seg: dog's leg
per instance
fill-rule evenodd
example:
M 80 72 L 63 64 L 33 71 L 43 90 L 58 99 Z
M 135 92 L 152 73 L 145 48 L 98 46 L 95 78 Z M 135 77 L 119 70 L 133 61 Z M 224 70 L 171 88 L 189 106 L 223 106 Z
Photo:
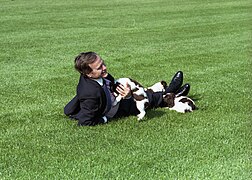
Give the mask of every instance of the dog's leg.
M 141 112 L 137 115 L 138 119 L 137 120 L 139 121 L 143 119 L 146 113 L 147 112 L 143 111 Z
M 119 95 L 115 98 L 115 100 L 112 104 L 112 106 L 115 106 L 116 105 L 121 101 L 122 97 L 123 96 Z
M 146 113 L 145 108 L 145 103 L 149 101 L 146 99 L 145 99 L 141 101 L 136 101 L 136 103 L 137 109 L 141 112 L 136 116 L 138 117 L 138 121 L 142 120 L 144 117 Z

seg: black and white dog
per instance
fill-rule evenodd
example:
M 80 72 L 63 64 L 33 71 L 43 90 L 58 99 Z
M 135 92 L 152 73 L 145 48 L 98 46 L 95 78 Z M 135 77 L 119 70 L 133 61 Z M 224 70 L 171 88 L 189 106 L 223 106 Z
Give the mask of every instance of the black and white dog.
M 191 112 L 196 109 L 196 108 L 195 104 L 193 100 L 186 96 L 176 96 L 176 94 L 174 93 L 166 93 L 163 97 L 164 103 L 167 108 L 171 110 L 174 110 L 181 113 L 190 112 Z M 161 81 L 146 89 L 147 91 L 150 90 L 153 92 L 164 92 L 166 87 L 167 87 L 167 83 L 165 81 Z
M 140 112 L 137 116 L 139 121 L 140 120 L 143 119 L 146 113 L 145 109 L 148 107 L 149 103 L 149 101 L 147 97 L 146 91 L 159 92 L 157 91 L 164 92 L 166 85 L 167 84 L 163 81 L 157 83 L 152 86 L 145 89 L 141 84 L 134 80 L 130 78 L 118 78 L 115 83 L 119 83 L 123 85 L 124 87 L 128 83 L 131 89 L 132 93 L 132 95 L 136 103 L 137 108 Z M 115 105 L 123 98 L 120 95 L 116 94 L 115 93 L 116 98 L 115 102 L 112 104 Z
M 196 109 L 196 108 L 195 104 L 193 100 L 186 96 L 178 96 L 178 97 L 173 93 L 168 93 L 163 96 L 163 99 L 166 107 L 171 110 L 174 110 L 181 113 L 191 112 Z

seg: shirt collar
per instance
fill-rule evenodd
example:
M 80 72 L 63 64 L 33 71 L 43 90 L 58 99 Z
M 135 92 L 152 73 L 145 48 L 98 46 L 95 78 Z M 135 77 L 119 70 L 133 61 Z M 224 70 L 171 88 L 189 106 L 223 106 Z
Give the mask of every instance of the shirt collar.
M 103 78 L 98 78 L 100 79 L 91 79 L 97 82 L 100 86 L 103 86 Z

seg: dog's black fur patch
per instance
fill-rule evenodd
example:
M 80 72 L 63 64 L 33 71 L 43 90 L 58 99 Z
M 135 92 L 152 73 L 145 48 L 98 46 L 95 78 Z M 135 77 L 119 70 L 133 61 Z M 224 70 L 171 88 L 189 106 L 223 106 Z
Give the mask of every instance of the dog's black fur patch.
M 196 107 L 193 103 L 192 101 L 187 98 L 183 98 L 179 100 L 179 102 L 186 103 L 187 102 L 189 106 L 193 107 L 192 108 L 193 111 L 194 109 L 195 111 Z
M 175 94 L 173 93 L 170 93 L 166 94 L 163 98 L 164 102 L 166 107 L 172 108 L 175 104 L 174 100 L 175 98 Z

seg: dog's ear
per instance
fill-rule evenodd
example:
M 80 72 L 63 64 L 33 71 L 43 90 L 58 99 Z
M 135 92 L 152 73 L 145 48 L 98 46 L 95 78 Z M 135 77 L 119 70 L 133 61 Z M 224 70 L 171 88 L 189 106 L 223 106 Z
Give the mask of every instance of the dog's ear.
M 119 82 L 115 82 L 117 83 L 113 84 L 112 89 L 113 87 L 113 92 L 116 92 L 118 94 L 120 93 L 116 90 L 117 86 L 121 85 L 120 84 Z
M 162 79 L 161 83 L 165 89 L 167 86 L 167 85 L 166 81 L 163 81 Z
M 192 103 L 190 106 L 192 107 L 192 111 L 193 110 L 199 109 L 195 106 L 196 105 Z
M 191 108 L 192 106 L 192 110 L 195 110 L 196 108 L 195 104 L 194 104 L 193 100 L 189 99 L 188 104 Z
M 165 104 L 166 107 L 172 108 L 175 104 L 174 99 L 175 101 L 175 94 L 173 93 L 168 93 L 163 96 L 163 100 Z

